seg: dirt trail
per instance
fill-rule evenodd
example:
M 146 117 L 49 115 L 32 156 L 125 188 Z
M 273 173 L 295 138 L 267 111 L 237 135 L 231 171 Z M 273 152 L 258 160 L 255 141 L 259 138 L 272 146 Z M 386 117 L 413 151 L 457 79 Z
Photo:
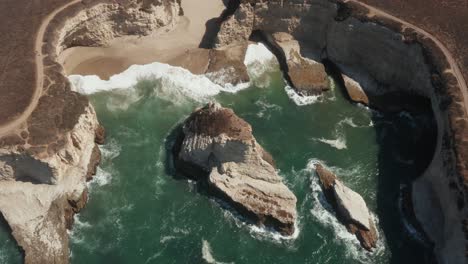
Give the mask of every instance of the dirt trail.
M 39 29 L 36 37 L 35 44 L 36 78 L 35 90 L 32 97 L 29 105 L 22 114 L 12 121 L 0 127 L 0 137 L 6 134 L 10 133 L 22 125 L 29 117 L 36 107 L 40 98 L 42 95 L 44 79 L 44 70 L 43 59 L 44 55 L 42 52 L 42 46 L 44 42 L 44 37 L 46 30 L 50 23 L 53 18 L 59 13 L 70 6 L 77 3 L 81 2 L 81 0 L 74 0 L 56 9 L 51 13 L 43 20 Z
M 444 55 L 447 59 L 450 65 L 452 72 L 456 78 L 463 96 L 463 100 L 465 115 L 468 119 L 468 90 L 466 82 L 460 69 L 456 61 L 446 46 L 434 36 L 428 32 L 420 28 L 415 25 L 391 15 L 381 10 L 363 3 L 359 1 L 355 0 L 344 0 L 344 2 L 351 2 L 359 4 L 369 9 L 371 15 L 378 15 L 383 17 L 388 18 L 400 23 L 404 26 L 412 29 L 426 37 L 432 40 L 442 51 Z

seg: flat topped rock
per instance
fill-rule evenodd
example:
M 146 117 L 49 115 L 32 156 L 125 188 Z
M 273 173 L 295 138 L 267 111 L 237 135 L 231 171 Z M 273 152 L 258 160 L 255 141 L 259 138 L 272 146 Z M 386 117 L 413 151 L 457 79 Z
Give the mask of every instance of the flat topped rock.
M 334 192 L 337 202 L 338 208 L 341 212 L 342 216 L 343 215 L 347 218 L 357 222 L 368 230 L 370 230 L 370 223 L 369 219 L 371 219 L 367 206 L 363 198 L 358 194 L 349 188 L 344 185 L 339 181 L 335 182 Z
M 338 220 L 347 227 L 348 231 L 356 236 L 360 242 L 362 247 L 370 251 L 376 247 L 377 239 L 377 232 L 372 218 L 364 200 L 360 195 L 349 188 L 339 181 L 335 175 L 321 164 L 314 165 L 326 198 L 336 212 Z
M 285 235 L 292 235 L 294 231 L 294 225 L 297 217 L 296 206 L 297 199 L 283 182 L 281 177 L 277 174 L 272 157 L 256 141 L 253 135 L 251 126 L 242 119 L 235 115 L 233 111 L 216 103 L 210 103 L 204 107 L 195 111 L 184 123 L 182 135 L 174 147 L 175 151 L 175 161 L 177 169 L 188 176 L 207 183 L 211 192 L 226 201 L 241 214 L 260 226 L 271 228 Z
M 303 57 L 301 54 L 301 49 L 298 41 L 295 40 L 290 34 L 283 32 L 273 33 L 273 38 L 277 45 L 283 50 L 288 68 L 288 75 L 293 86 L 298 92 L 307 95 L 314 95 L 319 94 L 330 89 L 329 86 L 328 76 L 326 72 L 323 64 L 308 58 Z

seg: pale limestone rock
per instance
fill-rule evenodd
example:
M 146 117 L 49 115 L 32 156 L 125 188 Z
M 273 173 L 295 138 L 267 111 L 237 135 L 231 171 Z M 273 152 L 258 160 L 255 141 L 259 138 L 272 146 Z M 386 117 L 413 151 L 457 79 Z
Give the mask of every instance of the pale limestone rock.
M 0 159 L 4 160 L 6 155 L 6 161 L 2 162 L 3 168 L 13 172 L 10 180 L 0 181 L 0 211 L 13 231 L 13 235 L 25 252 L 25 263 L 68 263 L 69 250 L 68 245 L 68 235 L 66 231 L 65 211 L 70 205 L 67 201 L 79 201 L 86 189 L 86 176 L 92 153 L 95 146 L 95 131 L 99 125 L 93 107 L 89 105 L 79 119 L 73 130 L 66 135 L 66 144 L 59 152 L 51 156 L 43 158 L 39 157 L 28 157 L 13 150 L 2 149 Z M 18 173 L 22 174 L 27 173 L 20 181 L 14 180 Z M 34 175 L 35 171 L 44 173 L 41 178 Z M 22 163 L 15 163 L 14 160 L 22 160 Z
M 297 218 L 296 205 L 297 199 L 284 183 L 272 164 L 271 156 L 258 144 L 252 134 L 252 129 L 250 125 L 235 115 L 231 109 L 224 108 L 217 104 L 211 103 L 203 108 L 196 111 L 185 121 L 183 129 L 183 139 L 179 147 L 176 143 L 176 163 L 179 170 L 197 179 L 209 182 L 210 190 L 228 202 L 242 214 L 258 224 L 273 228 L 285 235 L 290 235 L 294 233 L 294 224 Z M 194 174 L 194 167 L 201 170 Z
M 352 190 L 341 183 L 340 181 L 336 180 L 335 182 L 334 191 L 335 197 L 337 201 L 338 208 L 341 212 L 342 215 L 351 220 L 358 223 L 363 226 L 368 230 L 370 230 L 370 221 L 371 217 L 369 211 L 365 202 L 363 198 L 358 194 Z

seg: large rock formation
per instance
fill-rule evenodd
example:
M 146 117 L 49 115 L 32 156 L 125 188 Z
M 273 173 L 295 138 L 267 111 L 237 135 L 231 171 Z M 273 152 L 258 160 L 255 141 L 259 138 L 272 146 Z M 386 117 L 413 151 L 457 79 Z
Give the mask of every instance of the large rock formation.
M 253 135 L 251 126 L 241 118 L 237 117 L 231 109 L 225 108 L 216 103 L 211 103 L 206 106 L 197 110 L 184 122 L 182 135 L 174 147 L 174 152 L 177 169 L 187 175 L 207 183 L 212 192 L 226 201 L 242 214 L 252 220 L 258 225 L 272 228 L 285 235 L 292 235 L 294 231 L 294 225 L 297 217 L 296 206 L 296 197 L 283 182 L 281 177 L 276 172 L 272 157 L 256 141 Z
M 289 79 L 294 89 L 304 95 L 314 95 L 322 93 L 324 91 L 329 90 L 329 84 L 328 77 L 323 64 L 308 58 L 304 58 L 301 54 L 301 49 L 298 41 L 294 39 L 294 37 L 287 33 L 283 32 L 278 32 L 273 34 L 273 40 L 275 44 L 279 46 L 284 54 L 286 62 L 286 71 L 285 73 Z
M 362 247 L 370 251 L 377 246 L 377 232 L 375 226 L 364 199 L 358 194 L 341 183 L 333 173 L 326 169 L 320 164 L 316 164 L 315 168 L 327 201 L 331 204 L 337 214 L 337 218 L 344 224 L 350 233 L 355 234 L 360 242 Z
M 253 31 L 262 31 L 268 34 L 279 32 L 287 32 L 299 41 L 300 48 L 307 48 L 306 57 L 326 59 L 335 65 L 344 74 L 359 83 L 363 91 L 356 100 L 366 102 L 366 96 L 370 105 L 386 110 L 395 111 L 413 107 L 423 97 L 422 108 L 431 105 L 438 127 L 437 144 L 433 160 L 423 175 L 413 183 L 413 200 L 415 213 L 423 228 L 435 245 L 434 249 L 439 263 L 464 263 L 467 245 L 468 229 L 468 169 L 466 162 L 468 158 L 468 123 L 467 106 L 463 89 L 466 87 L 455 63 L 443 46 L 429 34 L 399 20 L 361 5 L 356 1 L 300 0 L 275 0 L 265 1 L 241 0 L 239 8 L 221 26 L 216 42 L 218 47 L 248 40 Z
M 25 263 L 36 264 L 54 263 L 60 264 L 69 262 L 68 235 L 66 231 L 72 225 L 73 215 L 83 208 L 87 199 L 86 181 L 95 173 L 100 157 L 100 153 L 96 143 L 103 143 L 104 129 L 99 125 L 93 108 L 87 98 L 72 91 L 58 59 L 59 54 L 66 48 L 79 45 L 93 46 L 104 45 L 116 37 L 131 34 L 141 35 L 148 34 L 161 27 L 170 27 L 174 25 L 181 11 L 179 0 L 127 0 L 111 1 L 50 1 L 41 5 L 37 12 L 29 12 L 27 17 L 34 15 L 34 23 L 42 21 L 39 25 L 32 27 L 35 31 L 30 34 L 21 33 L 24 37 L 31 35 L 36 45 L 23 44 L 29 48 L 30 59 L 23 60 L 25 71 L 16 71 L 15 77 L 7 77 L 12 71 L 7 71 L 4 77 L 15 80 L 14 87 L 28 87 L 28 93 L 32 98 L 28 109 L 5 126 L 2 119 L 0 130 L 0 211 L 11 228 L 14 237 L 25 254 Z M 19 92 L 12 96 L 25 96 Z M 8 69 L 9 61 L 3 66 Z M 1 109 L 7 112 L 12 109 Z

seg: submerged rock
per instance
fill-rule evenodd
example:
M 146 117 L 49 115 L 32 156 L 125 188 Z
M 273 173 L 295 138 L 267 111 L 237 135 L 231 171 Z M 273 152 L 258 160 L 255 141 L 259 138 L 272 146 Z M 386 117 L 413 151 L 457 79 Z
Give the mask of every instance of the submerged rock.
M 210 191 L 227 202 L 243 215 L 254 221 L 258 225 L 272 228 L 284 235 L 292 235 L 294 231 L 294 225 L 297 217 L 296 206 L 297 199 L 283 182 L 281 177 L 276 172 L 271 155 L 259 145 L 252 134 L 252 128 L 247 122 L 235 115 L 233 111 L 216 103 L 210 103 L 204 107 L 195 111 L 184 123 L 181 135 L 174 147 L 175 163 L 178 170 L 188 176 L 207 183 Z
M 377 239 L 377 232 L 374 223 L 364 200 L 361 196 L 341 183 L 333 173 L 324 168 L 321 164 L 317 164 L 315 168 L 320 180 L 320 182 L 326 198 L 336 212 L 338 220 L 344 224 L 350 233 L 355 234 L 360 242 L 362 247 L 370 251 L 376 247 Z
M 315 95 L 330 89 L 329 84 L 328 77 L 323 64 L 308 58 L 303 57 L 301 54 L 301 50 L 298 42 L 290 34 L 282 32 L 273 34 L 273 38 L 277 45 L 283 50 L 285 57 L 288 71 L 287 73 L 294 88 L 299 92 L 305 95 Z

